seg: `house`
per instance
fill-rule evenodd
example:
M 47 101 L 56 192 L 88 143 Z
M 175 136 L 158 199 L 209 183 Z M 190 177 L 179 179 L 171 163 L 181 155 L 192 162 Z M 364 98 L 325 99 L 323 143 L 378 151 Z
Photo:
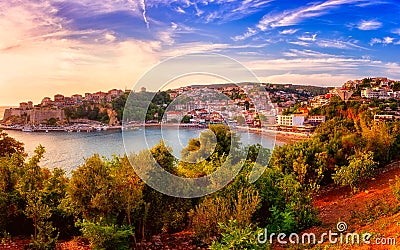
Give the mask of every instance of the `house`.
M 92 101 L 96 103 L 101 103 L 101 102 L 106 100 L 106 98 L 107 94 L 103 92 L 99 91 L 100 92 L 97 92 L 93 94 L 92 95 Z
M 51 99 L 52 98 L 46 97 L 44 97 L 41 102 L 41 106 L 44 107 L 52 106 L 54 103 Z
M 374 92 L 371 88 L 367 88 L 362 90 L 361 91 L 361 97 L 364 98 L 379 98 L 379 92 L 375 91 Z
M 73 94 L 75 95 L 71 95 L 73 96 L 71 97 L 75 104 L 80 103 L 81 103 L 83 99 L 82 95 L 78 94 Z
M 111 89 L 113 90 L 108 91 L 106 98 L 107 102 L 110 102 L 115 99 L 118 98 L 124 94 L 124 91 L 115 89 Z
M 61 102 L 59 103 L 64 102 L 64 96 L 60 94 L 58 94 L 54 96 L 54 101 L 57 102 Z
M 164 113 L 165 120 L 163 121 L 168 122 L 180 122 L 182 120 L 183 116 L 182 112 L 174 111 L 168 111 Z

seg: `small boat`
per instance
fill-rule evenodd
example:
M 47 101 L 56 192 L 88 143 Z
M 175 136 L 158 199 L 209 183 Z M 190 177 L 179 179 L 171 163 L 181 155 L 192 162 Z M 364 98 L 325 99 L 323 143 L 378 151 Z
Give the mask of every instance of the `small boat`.
M 45 133 L 48 133 L 50 131 L 47 129 L 46 128 Z
M 22 132 L 34 132 L 34 129 L 31 127 L 23 127 L 22 130 Z

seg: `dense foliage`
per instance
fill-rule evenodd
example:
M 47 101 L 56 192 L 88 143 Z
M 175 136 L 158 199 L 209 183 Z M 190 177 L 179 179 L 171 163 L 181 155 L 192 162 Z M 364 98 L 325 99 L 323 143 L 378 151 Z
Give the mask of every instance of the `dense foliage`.
M 108 123 L 110 119 L 110 118 L 106 109 L 100 105 L 94 105 L 86 103 L 83 103 L 83 104 L 76 107 L 68 107 L 64 108 L 65 116 L 66 114 L 67 119 L 87 119 L 97 121 L 104 123 Z
M 161 121 L 162 118 L 167 106 L 171 103 L 171 99 L 168 93 L 164 91 L 161 91 L 156 93 L 148 92 L 132 92 L 129 94 L 125 94 L 116 99 L 113 100 L 112 104 L 112 108 L 116 111 L 118 120 L 121 122 L 125 111 L 125 116 L 130 118 L 130 120 L 142 121 L 144 116 L 146 121 Z M 126 104 L 129 97 L 129 101 L 127 107 Z M 148 101 L 151 100 L 151 102 Z M 149 105 L 146 104 L 149 103 Z
M 52 249 L 59 238 L 68 238 L 79 235 L 87 239 L 95 249 L 128 249 L 156 234 L 176 232 L 187 229 L 193 231 L 199 242 L 209 245 L 214 249 L 239 248 L 257 249 L 256 237 L 260 227 L 268 228 L 268 232 L 285 233 L 301 231 L 318 223 L 317 212 L 312 204 L 314 195 L 323 185 L 332 184 L 348 186 L 355 191 L 362 189 L 364 181 L 373 177 L 376 169 L 384 166 L 391 161 L 399 159 L 400 139 L 400 122 L 373 122 L 371 110 L 361 105 L 344 104 L 337 101 L 315 112 L 330 114 L 332 118 L 319 126 L 312 138 L 292 144 L 278 147 L 272 152 L 257 144 L 245 149 L 239 144 L 230 145 L 236 135 L 223 125 L 214 125 L 197 139 L 193 139 L 182 152 L 182 158 L 191 162 L 177 161 L 163 142 L 151 149 L 126 156 L 115 156 L 109 160 L 96 155 L 86 160 L 84 164 L 73 171 L 69 178 L 61 169 L 49 170 L 39 167 L 45 151 L 40 145 L 29 159 L 25 154 L 21 144 L 0 131 L 0 231 L 13 235 L 32 235 L 31 249 Z M 216 171 L 227 159 L 242 166 L 238 175 L 226 186 L 217 192 L 201 198 L 186 199 L 167 196 L 148 187 L 136 174 L 131 166 L 132 162 L 141 166 L 145 172 L 149 153 L 166 170 L 178 176 L 191 178 L 204 176 Z M 249 176 L 259 163 L 268 167 L 254 184 L 249 182 Z M 243 161 L 227 157 L 232 152 L 239 156 L 247 154 Z M 258 153 L 263 154 L 269 161 L 255 163 Z M 393 192 L 398 195 L 398 179 L 393 186 Z M 165 102 L 168 96 L 160 96 L 159 103 Z M 214 180 L 210 179 L 205 185 L 215 185 Z M 207 150 L 211 145 L 215 150 Z

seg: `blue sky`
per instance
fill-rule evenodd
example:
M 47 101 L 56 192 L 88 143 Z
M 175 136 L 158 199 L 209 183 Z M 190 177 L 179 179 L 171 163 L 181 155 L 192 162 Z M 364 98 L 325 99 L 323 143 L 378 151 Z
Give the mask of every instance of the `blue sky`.
M 0 105 L 15 103 L 32 98 L 36 102 L 46 95 L 51 96 L 58 92 L 67 94 L 130 87 L 148 70 L 157 63 L 170 57 L 194 52 L 218 53 L 236 59 L 255 72 L 261 81 L 277 83 L 294 83 L 327 86 L 337 86 L 348 80 L 372 76 L 386 76 L 393 79 L 400 79 L 400 59 L 399 55 L 400 41 L 400 4 L 393 0 L 379 0 L 375 1 L 359 0 L 292 1 L 272 0 L 237 1 L 207 0 L 202 1 L 180 0 L 105 0 L 101 1 L 85 0 L 63 0 L 31 1 L 14 0 L 0 2 Z

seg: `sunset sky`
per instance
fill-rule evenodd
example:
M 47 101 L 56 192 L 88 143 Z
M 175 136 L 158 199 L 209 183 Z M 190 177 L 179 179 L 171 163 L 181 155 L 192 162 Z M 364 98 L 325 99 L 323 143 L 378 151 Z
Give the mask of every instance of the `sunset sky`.
M 22 101 L 33 100 L 36 104 L 45 96 L 52 96 L 57 93 L 68 95 L 117 88 L 131 88 L 144 73 L 160 61 L 174 56 L 195 52 L 210 52 L 232 57 L 254 71 L 261 81 L 276 83 L 293 83 L 326 86 L 337 86 L 350 79 L 377 76 L 386 76 L 392 79 L 400 79 L 400 3 L 396 0 L 342 0 L 310 1 L 256 0 L 252 1 L 212 0 L 197 1 L 183 0 L 140 0 L 54 0 L 42 1 L 6 0 L 0 2 L 0 105 L 15 105 Z

